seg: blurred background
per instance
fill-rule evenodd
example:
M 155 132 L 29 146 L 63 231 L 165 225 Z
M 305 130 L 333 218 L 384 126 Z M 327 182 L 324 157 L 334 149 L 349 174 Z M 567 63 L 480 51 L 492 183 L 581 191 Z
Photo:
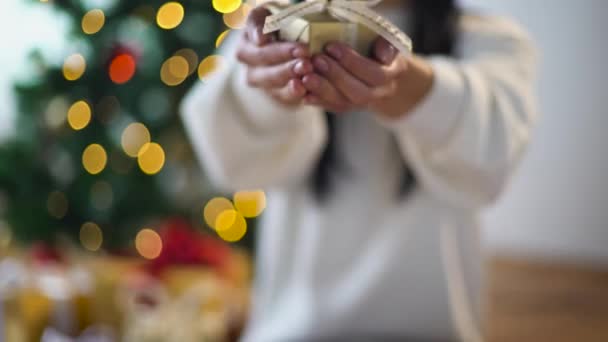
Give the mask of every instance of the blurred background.
M 129 341 L 216 341 L 236 339 L 246 317 L 251 272 L 252 240 L 256 217 L 263 213 L 265 198 L 263 191 L 244 191 L 232 194 L 217 194 L 205 180 L 193 156 L 176 111 L 181 97 L 195 82 L 203 82 L 223 60 L 215 51 L 228 33 L 241 28 L 249 7 L 240 1 L 183 0 L 178 3 L 158 0 L 3 0 L 0 16 L 0 169 L 0 341 L 69 341 L 76 336 Z M 602 32 L 608 32 L 608 2 L 601 0 L 566 1 L 462 0 L 472 10 L 513 16 L 531 32 L 543 54 L 538 90 L 543 115 L 526 159 L 503 199 L 484 216 L 488 257 L 487 331 L 491 341 L 608 341 L 608 186 L 603 180 L 608 171 L 608 154 L 602 151 L 608 140 L 602 129 L 608 126 L 608 100 L 603 85 L 608 75 L 603 59 L 608 53 Z

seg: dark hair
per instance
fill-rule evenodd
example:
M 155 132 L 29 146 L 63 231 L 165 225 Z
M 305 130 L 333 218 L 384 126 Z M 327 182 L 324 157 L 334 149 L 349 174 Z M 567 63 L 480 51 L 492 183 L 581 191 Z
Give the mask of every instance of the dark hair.
M 409 0 L 412 17 L 411 27 L 409 31 L 414 44 L 414 52 L 420 55 L 453 55 L 454 47 L 458 33 L 457 24 L 459 15 L 459 11 L 455 0 Z M 314 193 L 319 200 L 325 199 L 331 191 L 331 171 L 335 169 L 338 163 L 335 138 L 336 128 L 336 117 L 332 114 L 327 112 L 326 116 L 328 132 L 328 141 L 324 150 L 312 175 L 312 186 Z M 416 178 L 412 171 L 404 161 L 401 185 L 398 194 L 401 198 L 411 191 L 416 185 Z

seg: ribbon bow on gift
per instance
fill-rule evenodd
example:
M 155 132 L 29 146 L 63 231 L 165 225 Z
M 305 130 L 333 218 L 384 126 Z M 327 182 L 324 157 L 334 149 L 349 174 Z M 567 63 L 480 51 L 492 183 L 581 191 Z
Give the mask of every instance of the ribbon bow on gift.
M 267 17 L 263 31 L 264 34 L 275 32 L 285 27 L 298 18 L 311 14 L 326 12 L 338 20 L 355 23 L 360 23 L 367 27 L 388 41 L 403 54 L 408 55 L 412 52 L 412 40 L 394 25 L 370 8 L 380 3 L 383 0 L 307 0 L 309 1 L 290 6 L 276 14 Z

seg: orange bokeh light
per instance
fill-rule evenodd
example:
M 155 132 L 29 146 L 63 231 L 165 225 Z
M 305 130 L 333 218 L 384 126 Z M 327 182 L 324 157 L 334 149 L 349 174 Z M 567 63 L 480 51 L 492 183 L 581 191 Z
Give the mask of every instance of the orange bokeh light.
M 136 69 L 136 64 L 135 60 L 132 55 L 126 54 L 120 54 L 113 59 L 110 65 L 109 70 L 109 75 L 112 81 L 117 84 L 123 84 L 127 82 L 132 78 L 135 73 Z

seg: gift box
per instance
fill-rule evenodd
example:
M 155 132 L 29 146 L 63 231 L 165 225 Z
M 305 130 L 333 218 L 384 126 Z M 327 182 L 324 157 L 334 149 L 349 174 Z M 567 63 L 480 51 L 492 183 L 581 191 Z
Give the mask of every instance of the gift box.
M 374 41 L 379 36 L 363 25 L 356 23 L 338 21 L 326 12 L 315 13 L 296 18 L 287 26 L 279 30 L 278 34 L 279 40 L 298 42 L 309 45 L 310 52 L 314 54 L 322 52 L 326 44 L 334 41 L 338 41 L 346 43 L 361 54 L 367 56 Z M 274 14 L 277 14 L 288 7 L 272 3 L 264 6 Z
M 396 47 L 401 53 L 408 54 L 412 52 L 412 44 L 411 39 L 390 22 L 369 8 L 381 1 L 375 0 L 360 1 L 338 0 L 311 0 L 295 5 L 286 5 L 272 2 L 264 5 L 272 14 L 266 18 L 264 33 L 278 32 L 279 40 L 300 42 L 308 45 L 312 54 L 322 52 L 326 44 L 333 41 L 339 41 L 347 44 L 364 56 L 368 56 L 375 40 L 380 36 L 384 38 Z

